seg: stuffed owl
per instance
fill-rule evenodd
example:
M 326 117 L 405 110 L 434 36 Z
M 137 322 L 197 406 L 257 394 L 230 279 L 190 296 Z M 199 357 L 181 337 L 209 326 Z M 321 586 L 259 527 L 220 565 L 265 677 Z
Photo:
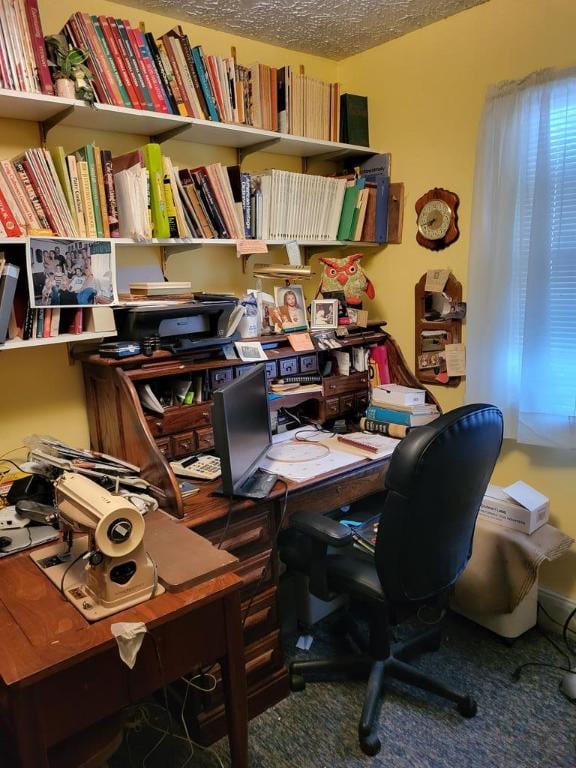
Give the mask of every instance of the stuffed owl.
M 361 307 L 363 292 L 372 300 L 375 296 L 375 288 L 359 263 L 364 254 L 357 253 L 341 258 L 320 257 L 319 260 L 325 265 L 321 281 L 320 289 L 322 293 L 330 291 L 344 291 L 347 305 Z

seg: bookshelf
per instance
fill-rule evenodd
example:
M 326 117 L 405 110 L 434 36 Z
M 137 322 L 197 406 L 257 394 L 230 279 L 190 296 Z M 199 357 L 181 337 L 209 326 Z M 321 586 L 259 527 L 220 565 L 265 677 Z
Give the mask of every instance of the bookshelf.
M 266 148 L 276 154 L 295 157 L 310 158 L 327 155 L 350 156 L 367 156 L 377 153 L 374 149 L 271 131 L 243 125 L 210 121 L 102 104 L 88 105 L 81 101 L 52 96 L 0 89 L 0 114 L 3 119 L 22 120 L 41 123 L 45 134 L 56 125 L 70 127 L 147 136 L 160 143 L 171 138 L 181 141 L 240 149 L 256 148 L 266 143 Z
M 26 340 L 15 339 L 7 340 L 4 344 L 0 344 L 0 352 L 4 351 L 59 344 L 69 344 L 83 341 L 98 340 L 104 338 L 117 336 L 116 332 L 84 332 L 79 334 L 59 334 L 58 336 L 46 338 L 38 338 Z

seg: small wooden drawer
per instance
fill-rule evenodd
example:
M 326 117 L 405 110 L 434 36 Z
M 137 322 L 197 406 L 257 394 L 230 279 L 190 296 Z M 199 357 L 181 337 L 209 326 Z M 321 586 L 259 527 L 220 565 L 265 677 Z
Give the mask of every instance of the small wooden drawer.
M 272 632 L 277 626 L 277 601 L 276 590 L 275 588 L 255 598 L 252 602 L 248 601 L 242 606 L 242 615 L 244 623 L 244 638 L 245 646 Z
M 211 390 L 213 391 L 218 389 L 227 383 L 233 380 L 234 374 L 233 368 L 222 368 L 220 369 L 214 369 L 210 371 L 210 378 Z
M 279 366 L 279 375 L 280 377 L 288 375 L 297 374 L 298 372 L 298 360 L 297 356 L 292 358 L 286 358 L 278 360 Z
M 368 384 L 368 372 L 354 373 L 347 376 L 334 376 L 324 379 L 323 384 L 325 396 L 341 394 L 367 388 Z
M 339 415 L 340 409 L 340 402 L 338 397 L 327 397 L 324 402 L 325 408 L 326 418 L 335 417 Z
M 147 417 L 147 422 L 152 432 L 153 436 L 159 436 L 177 433 L 187 431 L 198 427 L 207 426 L 211 426 L 211 403 L 207 402 L 202 404 L 192 405 L 173 406 L 165 409 L 164 414 L 160 414 L 151 418 Z
M 245 667 L 248 689 L 255 686 L 283 664 L 283 656 L 279 630 L 245 648 Z M 219 705 L 224 701 L 223 695 L 221 669 L 218 663 L 208 671 L 216 677 L 216 687 L 212 692 L 203 694 L 203 704 L 206 710 Z
M 346 413 L 350 412 L 354 410 L 355 402 L 355 397 L 354 393 L 350 393 L 340 397 L 340 413 Z
M 305 373 L 316 372 L 318 369 L 318 364 L 316 355 L 302 355 L 300 358 L 300 372 Z
M 209 450 L 214 447 L 214 434 L 212 428 L 201 428 L 196 431 L 197 443 L 197 447 L 199 451 Z
M 254 368 L 254 366 L 252 365 L 245 365 L 241 366 L 236 366 L 234 370 L 234 374 L 235 378 L 238 378 L 244 375 Z
M 358 412 L 363 412 L 368 407 L 369 403 L 369 395 L 368 390 L 364 392 L 355 394 L 355 407 Z
M 156 440 L 156 444 L 160 452 L 167 458 L 171 458 L 171 443 L 170 438 L 161 438 L 163 439 Z
M 242 579 L 244 583 L 240 593 L 241 600 L 249 600 L 252 596 L 270 588 L 273 584 L 272 551 L 267 549 L 265 552 L 256 555 L 241 562 L 239 566 L 235 569 L 235 573 Z
M 230 524 L 220 547 L 233 554 L 241 560 L 248 558 L 265 549 L 269 549 L 272 535 L 271 526 L 272 514 L 266 513 L 235 524 Z M 214 545 L 219 545 L 223 535 L 224 527 L 222 521 L 215 521 L 199 528 L 197 532 L 211 541 Z
M 197 450 L 197 439 L 196 432 L 187 432 L 172 438 L 172 452 L 173 456 L 177 457 L 190 455 L 192 453 Z
M 273 360 L 266 363 L 266 379 L 269 380 L 273 379 L 277 377 L 277 364 L 275 360 Z

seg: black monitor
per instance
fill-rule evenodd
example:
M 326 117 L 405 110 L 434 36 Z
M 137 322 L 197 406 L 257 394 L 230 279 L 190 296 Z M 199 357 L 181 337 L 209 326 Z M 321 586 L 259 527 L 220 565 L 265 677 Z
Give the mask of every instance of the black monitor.
M 244 482 L 253 474 L 271 444 L 271 433 L 266 382 L 266 366 L 261 364 L 214 392 L 212 416 L 214 434 L 215 448 L 221 460 L 222 482 L 222 492 L 226 495 L 237 495 Z

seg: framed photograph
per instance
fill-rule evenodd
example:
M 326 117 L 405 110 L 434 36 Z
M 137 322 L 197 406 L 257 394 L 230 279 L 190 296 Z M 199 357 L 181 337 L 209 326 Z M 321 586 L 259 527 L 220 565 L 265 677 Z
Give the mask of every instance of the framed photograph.
M 346 325 L 352 322 L 350 318 L 350 309 L 347 305 L 344 290 L 340 291 L 322 291 L 322 297 L 325 299 L 338 299 L 338 325 Z
M 113 304 L 117 302 L 116 268 L 115 261 L 115 243 L 107 241 L 50 239 L 30 237 L 27 256 L 27 265 L 31 307 L 51 306 L 68 307 L 84 307 Z
M 335 329 L 338 325 L 338 314 L 339 304 L 338 299 L 322 299 L 312 301 L 311 310 L 311 325 L 313 329 Z
M 279 311 L 279 316 L 282 320 L 282 331 L 300 330 L 304 330 L 308 329 L 308 323 L 303 290 L 301 286 L 291 284 L 285 287 L 275 287 L 274 294 L 276 305 Z
M 264 350 L 260 342 L 238 341 L 235 345 L 238 355 L 242 361 L 248 362 L 267 361 L 268 359 Z

